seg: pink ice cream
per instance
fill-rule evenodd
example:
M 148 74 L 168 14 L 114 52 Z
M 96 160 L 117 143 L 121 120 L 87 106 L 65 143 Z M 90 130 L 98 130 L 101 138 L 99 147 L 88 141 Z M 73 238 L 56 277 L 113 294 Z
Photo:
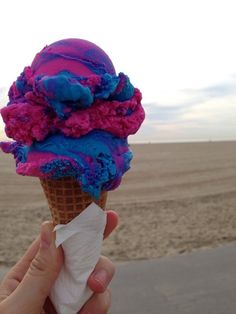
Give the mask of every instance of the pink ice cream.
M 101 190 L 113 189 L 119 185 L 122 175 L 128 170 L 132 154 L 128 147 L 127 140 L 128 135 L 136 133 L 144 119 L 145 114 L 141 104 L 142 97 L 140 91 L 131 84 L 128 76 L 122 73 L 116 74 L 113 64 L 107 55 L 102 49 L 90 42 L 78 39 L 66 39 L 54 43 L 44 48 L 34 59 L 31 66 L 27 67 L 9 89 L 9 104 L 0 111 L 6 126 L 5 129 L 7 136 L 12 138 L 17 142 L 0 144 L 3 151 L 13 153 L 16 159 L 18 174 L 55 178 L 71 175 L 75 177 L 85 191 L 97 196 Z

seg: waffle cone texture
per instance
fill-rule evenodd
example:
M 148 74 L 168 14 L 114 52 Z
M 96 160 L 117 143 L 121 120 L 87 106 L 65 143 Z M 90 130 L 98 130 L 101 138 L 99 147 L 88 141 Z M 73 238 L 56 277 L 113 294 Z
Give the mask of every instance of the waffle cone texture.
M 93 202 L 95 203 L 103 209 L 105 209 L 107 197 L 107 192 L 105 191 L 101 192 L 101 197 L 97 200 L 93 198 L 87 193 L 83 192 L 79 184 L 74 178 L 70 177 L 66 177 L 55 180 L 51 179 L 40 179 L 41 184 L 48 202 L 49 208 L 50 209 L 54 225 L 55 224 L 66 224 L 72 220 L 91 204 Z

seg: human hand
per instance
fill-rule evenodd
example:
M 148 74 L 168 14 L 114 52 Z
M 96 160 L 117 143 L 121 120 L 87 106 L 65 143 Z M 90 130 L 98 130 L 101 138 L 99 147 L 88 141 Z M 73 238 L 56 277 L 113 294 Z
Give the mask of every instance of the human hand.
M 20 260 L 10 271 L 6 276 L 0 286 L 0 314 L 13 314 L 17 313 L 32 314 L 53 314 L 55 311 L 49 302 L 47 297 L 61 269 L 63 262 L 63 253 L 61 248 L 56 248 L 54 239 L 53 226 L 51 222 L 47 222 L 42 224 L 40 236 L 34 241 Z M 94 293 L 93 295 L 84 306 L 78 314 L 92 313 L 103 314 L 107 313 L 110 306 L 111 298 L 110 292 L 107 287 L 114 274 L 114 265 L 106 257 L 101 257 L 98 262 L 93 272 L 88 279 L 88 285 Z M 114 229 L 117 226 L 118 220 L 116 213 L 112 211 L 107 211 L 107 223 L 104 234 L 105 239 Z

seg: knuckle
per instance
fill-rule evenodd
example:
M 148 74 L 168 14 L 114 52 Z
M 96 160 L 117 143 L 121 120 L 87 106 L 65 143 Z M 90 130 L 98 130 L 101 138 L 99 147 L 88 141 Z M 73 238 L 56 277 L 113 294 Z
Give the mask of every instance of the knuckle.
M 100 294 L 94 294 L 92 298 L 88 301 L 79 313 L 83 313 L 100 314 L 107 314 L 110 308 L 111 304 L 111 292 L 108 288 L 104 293 Z
M 110 289 L 108 289 L 104 292 L 103 297 L 103 312 L 101 313 L 105 313 L 103 314 L 107 313 L 110 308 L 111 304 L 111 293 Z
M 116 270 L 114 263 L 108 258 L 104 256 L 101 256 L 101 265 L 103 265 L 103 267 L 109 272 L 111 279 L 114 275 Z
M 0 302 L 4 301 L 9 295 L 6 291 L 2 291 L 4 292 L 0 292 Z M 1 314 L 2 312 L 0 310 L 0 312 Z M 0 308 L 1 309 L 1 306 Z
M 46 259 L 39 255 L 37 255 L 32 261 L 30 265 L 29 270 L 28 269 L 29 274 L 36 276 L 38 275 L 42 275 L 42 273 L 45 273 L 47 269 L 47 263 Z
M 115 265 L 111 262 L 110 268 L 111 276 L 112 278 L 115 274 L 116 270 Z
M 111 305 L 111 292 L 107 289 L 104 293 L 99 296 L 99 302 L 97 302 L 96 310 L 96 314 L 104 314 L 108 313 L 109 310 Z

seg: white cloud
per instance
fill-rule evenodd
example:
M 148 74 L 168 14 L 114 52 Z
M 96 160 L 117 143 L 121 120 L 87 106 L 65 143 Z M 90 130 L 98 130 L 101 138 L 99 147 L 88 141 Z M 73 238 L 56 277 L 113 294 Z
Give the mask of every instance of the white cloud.
M 165 99 L 163 103 L 151 103 L 144 105 L 146 109 L 146 121 L 143 127 L 150 131 L 149 141 L 180 141 L 203 140 L 219 140 L 236 139 L 236 81 L 234 75 L 225 81 L 199 89 L 185 89 L 176 94 L 176 98 Z M 148 140 L 146 131 L 141 131 L 139 136 L 132 139 L 138 141 L 139 137 L 144 141 Z

